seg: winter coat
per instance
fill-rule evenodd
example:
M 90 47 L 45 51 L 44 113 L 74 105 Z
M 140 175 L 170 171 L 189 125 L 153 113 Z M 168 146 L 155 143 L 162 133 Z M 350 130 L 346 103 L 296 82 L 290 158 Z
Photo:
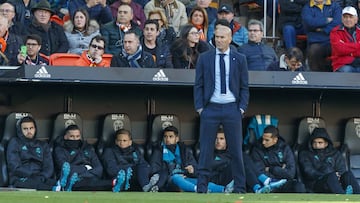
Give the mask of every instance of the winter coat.
M 299 156 L 299 162 L 301 171 L 304 181 L 305 185 L 309 188 L 313 188 L 314 183 L 319 179 L 326 175 L 337 171 L 340 175 L 346 172 L 346 165 L 345 160 L 337 149 L 334 148 L 333 143 L 324 128 L 315 128 L 309 139 L 307 143 L 307 149 L 300 151 Z M 324 149 L 320 150 L 314 150 L 312 146 L 312 141 L 317 138 L 322 138 L 328 142 L 328 146 Z

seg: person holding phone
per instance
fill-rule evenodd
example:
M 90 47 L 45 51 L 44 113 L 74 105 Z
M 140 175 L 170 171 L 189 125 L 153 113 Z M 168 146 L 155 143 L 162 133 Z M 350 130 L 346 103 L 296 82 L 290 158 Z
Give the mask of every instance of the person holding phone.
M 26 36 L 25 45 L 21 46 L 19 54 L 17 55 L 17 59 L 19 64 L 34 65 L 48 65 L 49 63 L 48 59 L 45 58 L 41 56 L 39 52 L 41 48 L 42 42 L 42 40 L 40 36 L 36 34 L 31 34 Z

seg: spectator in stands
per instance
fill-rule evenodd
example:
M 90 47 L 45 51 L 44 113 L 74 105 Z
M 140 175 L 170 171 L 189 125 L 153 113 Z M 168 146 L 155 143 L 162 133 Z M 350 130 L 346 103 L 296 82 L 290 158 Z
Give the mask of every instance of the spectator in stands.
M 255 164 L 256 168 L 269 177 L 274 181 L 282 179 L 286 179 L 288 181 L 286 183 L 278 188 L 273 190 L 273 192 L 292 192 L 301 193 L 305 192 L 305 188 L 303 184 L 295 179 L 296 171 L 296 163 L 293 152 L 290 147 L 286 144 L 284 140 L 280 135 L 278 129 L 274 126 L 270 125 L 265 128 L 260 144 L 259 142 L 254 148 L 251 153 L 251 156 Z
M 116 182 L 113 190 L 117 192 L 127 190 L 138 190 L 138 186 L 140 186 L 141 190 L 145 192 L 150 192 L 148 191 L 157 192 L 159 187 L 156 185 L 159 180 L 159 174 L 151 174 L 152 170 L 148 162 L 144 159 L 143 155 L 136 144 L 132 142 L 132 136 L 129 130 L 121 129 L 115 132 L 115 145 L 112 147 L 106 148 L 103 155 L 104 165 L 106 169 L 107 173 L 110 177 L 116 177 L 121 182 Z
M 165 1 L 157 0 L 151 0 L 145 5 L 144 10 L 146 16 L 149 16 L 149 13 L 156 8 L 158 8 L 164 11 L 165 15 L 170 26 L 172 26 L 177 34 L 178 36 L 180 32 L 180 28 L 186 24 L 187 24 L 188 20 L 186 9 L 184 5 L 184 4 L 177 0 L 163 0 Z
M 49 63 L 48 59 L 44 58 L 45 57 L 40 56 L 39 52 L 41 48 L 42 42 L 42 41 L 41 37 L 35 34 L 31 34 L 33 35 L 28 35 L 25 40 L 26 52 L 24 53 L 20 52 L 17 56 L 18 62 L 19 64 L 34 65 L 48 65 Z
M 32 8 L 32 12 L 34 16 L 34 18 L 28 29 L 29 34 L 36 34 L 41 37 L 43 42 L 41 48 L 40 52 L 48 56 L 54 53 L 67 53 L 69 46 L 66 36 L 62 27 L 55 23 L 50 21 L 50 17 L 55 13 L 51 10 L 49 2 L 45 0 L 40 0 L 38 4 Z
M 303 55 L 302 51 L 298 48 L 297 47 L 293 47 L 288 49 L 287 49 L 286 53 L 281 55 L 279 61 L 271 63 L 267 69 L 269 71 L 306 71 L 306 69 L 303 64 Z
M 166 17 L 163 10 L 157 8 L 149 12 L 148 17 L 148 19 L 153 20 L 157 20 L 159 25 L 159 35 L 157 36 L 157 40 L 162 42 L 162 44 L 164 44 L 170 47 L 170 45 L 176 38 L 176 34 L 174 28 L 169 25 Z
M 278 60 L 278 58 L 273 48 L 269 46 L 262 42 L 263 34 L 263 29 L 264 31 L 263 25 L 261 21 L 255 20 L 254 21 L 253 19 L 249 21 L 248 26 L 248 34 L 249 42 L 239 47 L 239 52 L 245 55 L 247 60 L 248 68 L 248 70 L 266 70 L 269 65 L 274 62 Z
M 124 37 L 124 41 L 123 45 L 122 50 L 120 54 L 114 55 L 111 61 L 111 67 L 122 67 L 143 68 L 154 68 L 157 66 L 156 65 L 151 54 L 143 50 L 142 46 L 141 45 L 139 37 L 135 31 L 129 31 L 125 33 Z
M 131 7 L 127 4 L 123 4 L 119 6 L 116 20 L 113 21 L 106 24 L 102 27 L 101 28 L 101 32 L 102 36 L 104 36 L 106 44 L 106 48 L 105 53 L 107 53 L 115 55 L 121 52 L 121 47 L 123 46 L 123 42 L 124 34 L 129 31 L 132 30 L 136 32 L 138 36 L 142 36 L 142 31 L 136 23 L 132 21 L 133 17 L 133 12 Z
M 217 9 L 213 7 L 210 7 L 212 0 L 196 0 L 196 5 L 194 5 L 190 4 L 186 9 L 188 16 L 193 8 L 193 7 L 197 6 L 202 8 L 205 9 L 208 17 L 208 22 L 210 23 L 214 21 L 216 19 L 217 15 Z
M 78 126 L 73 124 L 66 127 L 64 135 L 57 138 L 54 144 L 55 146 L 53 155 L 58 177 L 60 177 L 59 184 L 63 190 L 69 191 L 76 190 L 112 190 L 112 180 L 102 180 L 103 168 L 99 159 L 93 147 L 85 142 Z
M 75 62 L 75 66 L 79 66 L 96 67 L 110 67 L 110 62 L 103 59 L 103 57 L 105 46 L 105 40 L 102 36 L 98 35 L 91 39 L 88 50 L 83 51 L 83 52 L 80 58 Z
M 209 23 L 208 20 L 206 10 L 200 7 L 196 6 L 197 7 L 194 7 L 190 13 L 189 18 L 189 24 L 191 24 L 198 29 L 199 33 L 200 40 L 207 41 L 207 35 Z
M 358 16 L 357 12 L 355 8 L 350 6 L 344 8 L 342 12 L 342 24 L 337 26 L 331 31 L 330 36 L 330 40 L 332 52 L 332 57 L 331 55 L 333 71 L 340 72 L 360 72 L 360 51 L 359 53 L 360 45 L 360 27 L 357 25 L 358 21 Z
M 230 24 L 230 27 L 232 31 L 232 44 L 238 47 L 244 44 L 248 43 L 248 33 L 247 29 L 238 22 L 234 20 L 234 12 L 232 6 L 226 4 L 219 6 L 217 17 L 218 20 L 221 19 L 227 20 Z M 209 26 L 208 37 L 209 40 L 213 39 L 216 21 L 215 19 Z M 211 41 L 212 44 L 214 44 L 214 41 Z
M 200 53 L 207 51 L 209 47 L 206 42 L 200 40 L 200 33 L 197 28 L 192 25 L 185 25 L 181 30 L 180 37 L 172 44 L 170 49 L 172 56 L 174 68 L 187 69 L 195 69 L 196 65 L 197 59 Z
M 179 136 L 177 128 L 173 126 L 169 126 L 164 129 L 163 134 L 163 141 L 160 147 L 155 150 L 151 158 L 151 164 L 154 172 L 159 173 L 160 175 L 159 187 L 164 190 L 171 191 L 171 186 L 173 185 L 183 191 L 190 192 L 196 192 L 196 168 L 197 164 L 195 159 L 190 149 L 183 143 L 179 141 Z M 230 181 L 225 188 L 223 185 L 217 185 L 213 183 L 209 184 L 208 191 L 211 192 L 232 192 L 233 188 L 233 181 Z
M 27 188 L 41 190 L 52 190 L 57 181 L 52 178 L 54 174 L 53 158 L 48 144 L 47 143 L 36 139 L 37 130 L 36 121 L 31 117 L 27 116 L 22 118 L 17 122 L 16 129 L 17 135 L 11 138 L 8 144 L 6 153 L 7 159 L 9 178 L 9 184 L 17 188 Z
M 300 151 L 299 156 L 299 161 L 301 172 L 304 178 L 304 182 L 307 188 L 312 191 L 318 193 L 354 194 L 360 194 L 360 187 L 352 172 L 346 170 L 346 164 L 345 160 L 341 154 L 333 145 L 333 143 L 325 128 L 315 128 L 310 137 L 306 146 L 304 146 L 304 150 Z
M 81 7 L 81 9 L 76 10 L 73 16 L 72 17 L 71 21 L 68 21 L 64 23 L 65 34 L 69 43 L 69 53 L 82 54 L 84 50 L 88 50 L 90 42 L 91 39 L 95 36 L 96 36 L 100 34 L 100 27 L 96 20 L 90 20 L 89 15 L 85 9 Z
M 15 16 L 15 20 L 16 22 L 20 22 L 20 24 L 27 26 L 31 23 L 33 18 L 33 14 L 31 11 L 33 7 L 35 7 L 38 1 L 36 0 L 9 0 L 8 2 L 14 5 L 16 14 Z
M 114 19 L 117 17 L 118 9 L 118 7 L 122 4 L 129 4 L 133 11 L 133 16 L 132 21 L 135 22 L 142 30 L 144 27 L 144 25 L 146 18 L 143 8 L 141 5 L 131 0 L 119 0 L 110 5 L 111 12 Z
M 212 165 L 212 174 L 210 180 L 213 183 L 222 185 L 226 184 L 232 180 L 231 160 L 231 156 L 227 149 L 226 138 L 222 126 L 220 126 L 217 132 L 217 135 L 215 145 L 214 159 Z M 277 188 L 281 187 L 286 181 L 285 179 L 280 180 L 271 182 L 271 178 L 264 174 L 260 174 L 254 164 L 251 158 L 247 153 L 243 153 L 244 165 L 246 175 L 246 179 L 247 191 L 251 191 L 255 193 L 268 193 Z
M 23 41 L 20 37 L 8 31 L 9 25 L 8 19 L 0 14 L 0 64 L 3 65 L 18 65 L 17 56 L 19 52 L 20 46 L 22 45 Z
M 330 32 L 333 28 L 341 23 L 341 9 L 339 5 L 335 2 L 328 0 L 310 0 L 304 7 L 302 11 L 302 17 L 303 23 L 307 37 L 307 41 L 308 47 L 307 52 L 309 68 L 313 71 L 331 71 L 331 67 L 330 62 L 328 59 L 331 53 L 330 38 L 329 39 Z
M 58 15 L 62 20 L 65 15 L 69 15 L 68 5 L 71 0 L 48 0 L 50 4 L 52 10 L 54 10 L 56 15 Z
M 157 36 L 159 35 L 159 26 L 158 21 L 154 20 L 147 20 L 146 19 L 145 24 L 143 39 L 141 39 L 141 43 L 144 50 L 145 51 L 151 54 L 156 64 L 156 67 L 161 68 L 173 68 L 172 59 L 172 57 L 168 46 L 162 43 L 161 41 L 157 40 Z
M 27 29 L 26 31 L 26 27 L 19 22 L 15 21 L 15 16 L 16 14 L 15 7 L 13 4 L 6 2 L 0 5 L 0 14 L 4 16 L 8 19 L 9 25 L 9 33 L 15 34 L 19 36 L 23 36 L 26 35 Z
M 279 30 L 282 35 L 283 40 L 285 45 L 285 48 L 288 49 L 296 46 L 296 35 L 305 34 L 304 28 L 302 24 L 302 21 L 301 14 L 303 6 L 309 1 L 307 0 L 279 0 L 280 11 L 279 18 L 277 23 Z
M 86 9 L 89 14 L 90 18 L 90 19 L 94 19 L 101 25 L 105 24 L 112 21 L 113 20 L 110 8 L 109 7 L 106 3 L 106 0 L 73 0 L 75 1 L 70 1 L 68 7 L 71 19 L 75 13 L 76 10 L 82 8 Z

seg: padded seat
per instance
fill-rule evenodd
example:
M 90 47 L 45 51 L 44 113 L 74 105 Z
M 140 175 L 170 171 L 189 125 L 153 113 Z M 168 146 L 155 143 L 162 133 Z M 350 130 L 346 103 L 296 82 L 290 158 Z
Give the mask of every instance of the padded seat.
M 179 119 L 176 115 L 170 114 L 159 114 L 161 115 L 156 115 L 153 119 L 150 125 L 149 132 L 149 138 L 147 142 L 145 158 L 149 159 L 153 151 L 154 147 L 157 147 L 162 141 L 163 136 L 162 134 L 164 129 L 169 126 L 173 126 L 177 128 L 179 132 L 180 137 L 181 136 L 180 129 L 180 123 Z
M 78 125 L 81 130 L 81 132 L 83 132 L 82 129 L 83 124 L 80 115 L 77 113 L 59 113 L 56 117 L 54 121 L 53 131 L 52 135 L 50 139 L 50 147 L 52 148 L 55 141 L 58 137 L 63 136 L 66 128 L 70 125 L 74 124 Z
M 350 171 L 352 171 L 359 184 L 360 184 L 360 118 L 352 118 L 347 121 L 345 129 L 344 142 L 344 146 L 346 153 L 348 164 Z
M 49 65 L 54 66 L 74 66 L 76 60 L 77 61 L 80 57 L 80 55 L 69 53 L 53 53 L 55 54 L 51 54 L 49 58 Z
M 113 145 L 115 141 L 114 139 L 114 135 L 117 130 L 121 129 L 125 129 L 130 131 L 131 132 L 132 131 L 131 127 L 131 123 L 130 119 L 128 115 L 124 113 L 114 113 L 110 114 L 107 114 L 104 119 L 102 129 L 102 131 L 99 138 L 98 137 L 99 142 L 97 146 L 97 152 L 100 158 L 105 148 Z

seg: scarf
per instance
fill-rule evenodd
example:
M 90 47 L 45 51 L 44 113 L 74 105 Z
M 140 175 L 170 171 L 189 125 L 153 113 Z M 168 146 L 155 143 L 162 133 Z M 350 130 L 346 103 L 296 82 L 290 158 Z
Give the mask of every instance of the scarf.
M 131 30 L 132 26 L 131 28 L 131 23 L 130 23 L 127 25 L 122 24 L 118 23 L 115 24 L 119 27 L 120 30 L 124 32 L 129 32 L 127 31 Z
M 177 9 L 178 8 L 177 4 L 175 0 L 154 0 L 156 1 L 154 3 L 155 7 L 160 7 L 164 8 L 166 17 L 167 17 L 169 22 L 171 22 L 170 18 L 171 19 L 174 15 L 174 13 L 173 9 Z
M 4 53 L 6 49 L 7 45 L 7 42 L 6 42 L 8 38 L 9 32 L 7 31 L 3 37 L 0 37 L 0 49 L 2 53 Z
M 100 63 L 102 59 L 101 58 L 99 59 L 94 59 L 89 55 L 89 51 L 86 55 L 88 60 L 90 61 L 90 65 L 88 66 L 92 67 L 96 67 L 98 63 L 99 64 Z
M 204 31 L 204 26 L 202 25 L 197 25 L 193 24 L 195 28 L 197 28 L 199 32 L 199 39 L 203 41 L 206 41 L 206 39 Z
M 176 145 L 169 145 L 171 146 L 163 145 L 163 161 L 165 161 L 167 163 L 170 174 L 183 174 L 184 172 L 181 168 L 181 162 L 182 164 L 181 158 L 179 145 L 175 144 Z M 171 148 L 175 148 L 176 149 L 172 151 Z
M 127 54 L 124 48 L 122 48 L 122 52 L 123 56 L 125 56 L 130 66 L 130 67 L 137 68 L 141 68 L 141 67 L 137 60 L 139 60 L 141 58 L 142 52 L 142 47 L 143 46 L 139 45 L 138 49 L 135 53 L 131 55 Z

